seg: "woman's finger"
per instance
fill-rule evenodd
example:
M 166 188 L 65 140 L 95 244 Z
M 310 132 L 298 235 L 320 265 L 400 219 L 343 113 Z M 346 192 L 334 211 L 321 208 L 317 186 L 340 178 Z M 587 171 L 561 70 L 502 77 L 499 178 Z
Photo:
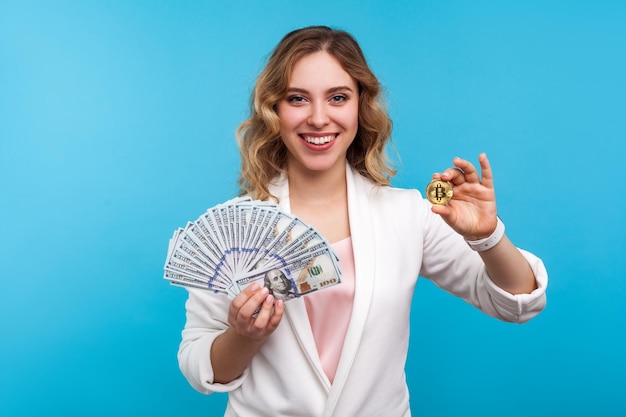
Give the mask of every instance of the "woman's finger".
M 270 319 L 268 326 L 269 327 L 273 330 L 277 327 L 281 320 L 284 312 L 284 301 L 282 300 L 276 300 L 273 307 L 274 307 L 274 311 Z
M 478 172 L 473 164 L 467 160 L 462 159 L 456 156 L 453 161 L 454 165 L 463 172 L 463 175 L 465 182 L 474 183 L 480 183 L 480 176 Z
M 486 187 L 490 188 L 494 188 L 493 175 L 491 168 L 490 163 L 485 153 L 481 153 L 479 156 L 479 162 L 481 167 L 482 179 L 481 183 Z
M 253 283 L 236 296 L 231 302 L 229 309 L 228 318 L 229 323 L 233 326 L 236 325 L 240 312 L 240 311 L 247 302 L 251 296 L 258 291 L 260 287 L 257 283 Z
M 247 321 L 254 319 L 254 315 L 258 310 L 261 305 L 269 294 L 269 290 L 265 287 L 261 287 L 261 289 L 248 299 L 248 300 L 240 310 L 238 316 Z
M 440 174 L 440 178 L 445 181 L 448 181 L 455 185 L 459 185 L 463 184 L 466 180 L 465 179 L 465 174 L 464 170 L 455 166 L 456 167 L 447 168 L 444 172 Z
M 253 322 L 251 326 L 256 332 L 260 333 L 264 332 L 267 326 L 271 316 L 274 302 L 274 298 L 272 295 L 268 294 L 263 301 Z
M 268 288 L 264 287 L 256 288 L 258 289 L 253 289 L 249 292 L 245 291 L 241 293 L 235 298 L 231 304 L 234 310 L 234 322 L 238 323 L 246 328 L 254 319 L 254 315 L 269 293 Z M 243 294 L 244 295 L 241 299 L 237 299 Z M 242 305 L 240 300 L 245 300 Z

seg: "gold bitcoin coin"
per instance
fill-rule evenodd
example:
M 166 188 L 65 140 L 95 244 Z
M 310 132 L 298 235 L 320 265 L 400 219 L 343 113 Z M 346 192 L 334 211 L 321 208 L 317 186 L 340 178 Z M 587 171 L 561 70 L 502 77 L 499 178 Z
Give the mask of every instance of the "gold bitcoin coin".
M 426 189 L 426 196 L 429 201 L 434 204 L 441 205 L 445 205 L 452 199 L 453 195 L 452 184 L 449 182 L 438 179 L 433 179 L 428 185 Z

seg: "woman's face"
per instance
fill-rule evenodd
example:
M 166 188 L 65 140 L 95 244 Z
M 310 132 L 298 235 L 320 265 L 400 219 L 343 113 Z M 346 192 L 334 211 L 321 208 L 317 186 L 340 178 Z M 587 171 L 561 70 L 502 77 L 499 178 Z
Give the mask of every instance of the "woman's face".
M 338 61 L 324 50 L 306 56 L 297 61 L 292 71 L 287 94 L 277 105 L 277 111 L 280 121 L 280 135 L 288 151 L 288 166 L 290 171 L 296 170 L 304 174 L 315 174 L 329 170 L 344 170 L 347 150 L 354 139 L 358 129 L 358 115 L 359 97 L 357 83 L 342 67 Z

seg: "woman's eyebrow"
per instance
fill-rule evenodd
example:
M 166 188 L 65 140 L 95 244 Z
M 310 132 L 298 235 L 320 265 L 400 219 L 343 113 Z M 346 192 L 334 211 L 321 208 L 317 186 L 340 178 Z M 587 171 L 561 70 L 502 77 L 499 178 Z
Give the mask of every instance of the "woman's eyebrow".
M 330 88 L 325 92 L 328 93 L 333 93 L 342 91 L 346 91 L 353 92 L 353 90 L 348 86 L 338 86 Z M 294 93 L 301 93 L 305 94 L 309 93 L 309 91 L 303 88 L 295 87 L 289 87 L 287 92 Z
M 328 93 L 332 93 L 336 92 L 345 91 L 353 92 L 353 90 L 348 86 L 336 86 L 338 87 L 334 87 L 328 90 Z

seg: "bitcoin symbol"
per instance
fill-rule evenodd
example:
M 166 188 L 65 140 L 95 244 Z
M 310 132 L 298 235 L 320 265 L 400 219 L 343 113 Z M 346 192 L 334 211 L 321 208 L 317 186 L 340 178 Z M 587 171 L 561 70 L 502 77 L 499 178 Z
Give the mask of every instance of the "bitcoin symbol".
M 435 188 L 436 192 L 436 197 L 437 201 L 441 201 L 444 197 L 445 196 L 445 192 L 444 187 L 441 186 L 441 184 L 437 184 Z
M 426 194 L 427 198 L 431 203 L 439 205 L 445 205 L 449 202 L 453 195 L 452 186 L 449 182 L 440 180 L 441 179 L 436 179 L 431 181 L 428 185 L 426 190 Z

